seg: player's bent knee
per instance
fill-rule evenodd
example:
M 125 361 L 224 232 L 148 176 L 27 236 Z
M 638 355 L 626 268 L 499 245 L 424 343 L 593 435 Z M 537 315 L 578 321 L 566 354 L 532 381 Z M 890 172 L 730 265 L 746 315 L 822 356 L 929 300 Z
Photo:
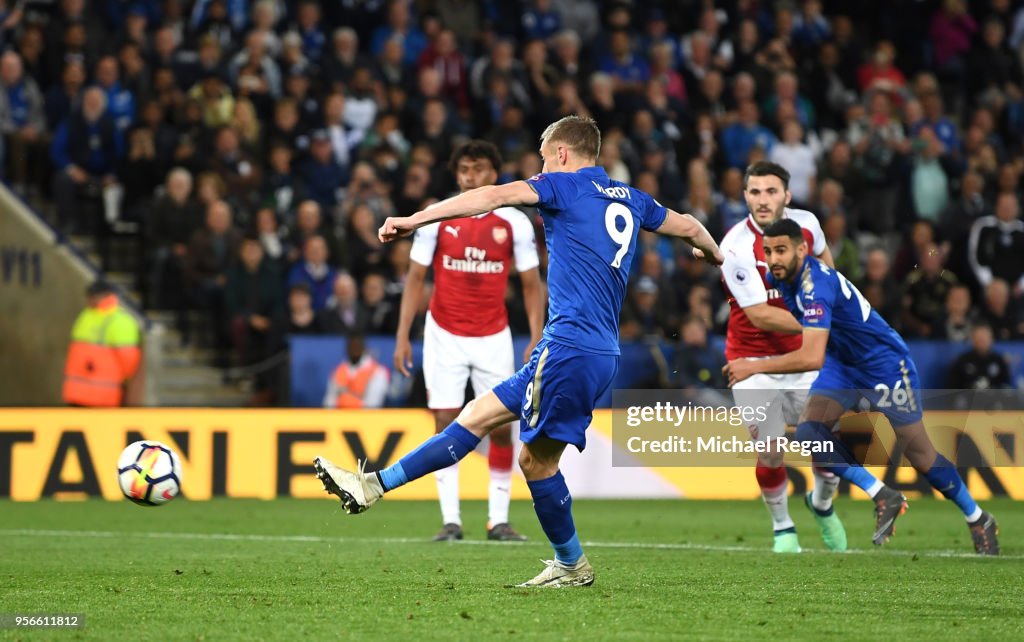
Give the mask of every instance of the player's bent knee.
M 795 437 L 796 441 L 803 443 L 827 444 L 828 447 L 812 450 L 811 459 L 815 465 L 824 466 L 850 462 L 845 462 L 835 437 L 830 427 L 822 422 L 810 421 L 802 421 L 796 428 Z
M 552 461 L 538 457 L 532 453 L 527 446 L 521 450 L 519 458 L 519 464 L 525 478 L 530 481 L 545 479 L 554 475 L 558 470 L 558 459 Z
M 507 424 L 514 419 L 515 415 L 506 408 L 493 392 L 489 391 L 469 402 L 458 416 L 457 421 L 468 430 L 479 437 L 483 437 L 495 429 Z
M 831 439 L 831 432 L 823 422 L 806 420 L 799 423 L 795 432 L 795 439 L 800 442 L 808 442 L 828 440 Z
M 809 442 L 814 443 L 819 443 L 833 440 L 833 435 L 828 427 L 824 424 L 818 421 L 802 421 L 797 426 L 797 431 L 794 437 L 799 441 L 803 443 Z M 818 464 L 829 461 L 827 457 L 823 457 L 819 454 L 812 454 L 811 459 L 814 463 Z
M 566 445 L 565 443 L 544 438 L 540 438 L 524 445 L 519 455 L 519 462 L 525 478 L 529 481 L 545 479 L 554 475 L 558 472 L 560 459 Z
M 468 430 L 475 433 L 481 428 L 482 424 L 479 411 L 477 409 L 477 400 L 475 399 L 466 404 L 456 418 L 457 422 Z
M 829 398 L 818 395 L 812 395 L 807 401 L 799 418 L 799 423 L 814 422 L 830 427 L 838 421 L 844 411 L 841 405 Z

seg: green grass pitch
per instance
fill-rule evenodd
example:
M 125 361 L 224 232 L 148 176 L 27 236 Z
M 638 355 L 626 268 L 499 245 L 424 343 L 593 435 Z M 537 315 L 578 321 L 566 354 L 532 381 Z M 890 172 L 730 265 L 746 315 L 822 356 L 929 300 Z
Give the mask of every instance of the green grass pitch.
M 484 542 L 485 503 L 469 501 L 462 506 L 468 541 L 454 544 L 426 542 L 441 524 L 435 502 L 384 502 L 360 517 L 344 515 L 335 502 L 309 500 L 178 502 L 156 509 L 137 507 L 127 502 L 0 503 L 0 613 L 82 613 L 85 629 L 0 629 L 0 640 L 307 640 L 318 639 L 511 640 L 846 639 L 1020 639 L 1024 634 L 1021 588 L 1024 584 L 1024 505 L 1007 500 L 983 502 L 1001 522 L 1003 558 L 976 559 L 962 517 L 950 503 L 913 499 L 892 543 L 881 549 L 871 547 L 872 514 L 869 502 L 838 499 L 837 509 L 847 525 L 853 551 L 837 555 L 823 550 L 812 518 L 794 497 L 790 503 L 806 553 L 788 556 L 771 555 L 767 512 L 759 502 L 639 501 L 575 501 L 574 512 L 585 549 L 597 572 L 594 587 L 557 590 L 505 589 L 502 585 L 531 578 L 551 555 L 528 502 L 515 502 L 512 522 L 532 539 L 523 545 Z

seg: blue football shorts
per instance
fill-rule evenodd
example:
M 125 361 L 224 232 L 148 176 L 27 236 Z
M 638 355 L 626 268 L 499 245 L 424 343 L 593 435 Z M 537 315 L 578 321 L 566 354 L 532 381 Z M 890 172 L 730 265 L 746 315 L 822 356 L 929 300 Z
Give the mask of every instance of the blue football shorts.
M 532 352 L 529 362 L 509 378 L 496 386 L 493 391 L 509 410 L 520 415 L 520 439 L 526 444 L 541 436 L 575 445 L 581 452 L 586 444 L 585 432 L 592 420 L 593 411 L 599 399 L 611 385 L 618 370 L 619 356 L 586 352 L 543 338 Z
M 914 423 L 922 419 L 920 382 L 915 364 L 907 353 L 883 359 L 869 358 L 855 366 L 843 363 L 829 356 L 810 389 L 810 395 L 820 395 L 833 399 L 849 411 L 863 398 L 869 401 L 872 408 L 884 414 L 894 428 Z

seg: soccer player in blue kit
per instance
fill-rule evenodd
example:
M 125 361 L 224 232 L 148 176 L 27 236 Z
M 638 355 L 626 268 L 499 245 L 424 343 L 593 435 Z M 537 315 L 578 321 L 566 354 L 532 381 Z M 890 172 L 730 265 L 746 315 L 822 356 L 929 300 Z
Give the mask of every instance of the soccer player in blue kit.
M 326 491 L 339 497 L 345 511 L 354 515 L 368 509 L 388 491 L 462 459 L 492 430 L 520 417 L 520 437 L 524 444 L 518 460 L 533 498 L 535 513 L 556 554 L 538 576 L 517 586 L 554 587 L 591 585 L 595 575 L 581 548 L 571 514 L 572 499 L 559 467 L 560 456 L 569 443 L 582 451 L 595 404 L 613 381 L 619 364 L 618 323 L 640 228 L 683 239 L 693 246 L 694 256 L 720 266 L 722 253 L 704 226 L 691 216 L 670 211 L 647 194 L 610 178 L 597 164 L 601 133 L 592 119 L 572 115 L 551 124 L 541 136 L 542 173 L 528 180 L 470 190 L 408 217 L 388 218 L 378 233 L 382 241 L 392 241 L 434 221 L 471 216 L 506 206 L 536 206 L 543 217 L 548 253 L 549 320 L 529 362 L 508 379 L 469 403 L 451 425 L 387 468 L 374 473 L 345 471 L 320 456 L 313 463 Z
M 819 369 L 797 428 L 796 438 L 801 441 L 831 442 L 833 451 L 811 455 L 814 462 L 863 489 L 876 500 L 879 531 L 875 535 L 875 544 L 883 544 L 893 532 L 894 520 L 906 510 L 906 499 L 900 492 L 884 486 L 866 471 L 832 431 L 842 414 L 864 397 L 889 420 L 908 460 L 935 488 L 964 513 L 977 554 L 999 555 L 998 530 L 994 517 L 977 505 L 952 462 L 936 451 L 923 426 L 918 373 L 905 342 L 868 303 L 860 292 L 841 274 L 809 255 L 800 225 L 784 218 L 764 228 L 763 243 L 770 274 L 769 283 L 779 289 L 790 311 L 801 320 L 804 327 L 802 348 L 783 355 L 757 360 L 736 359 L 726 366 L 731 385 L 757 372 L 771 373 L 798 372 Z M 879 502 L 878 493 L 891 495 Z

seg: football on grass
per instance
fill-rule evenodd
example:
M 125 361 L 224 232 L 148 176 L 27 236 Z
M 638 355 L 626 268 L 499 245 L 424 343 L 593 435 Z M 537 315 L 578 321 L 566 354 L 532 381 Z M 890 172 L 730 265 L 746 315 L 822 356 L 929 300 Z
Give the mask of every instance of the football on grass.
M 159 506 L 173 499 L 179 494 L 181 482 L 181 468 L 178 456 L 170 447 L 155 441 L 137 441 L 126 447 L 120 456 L 118 462 L 118 478 L 120 489 L 127 498 L 138 504 L 146 506 Z

